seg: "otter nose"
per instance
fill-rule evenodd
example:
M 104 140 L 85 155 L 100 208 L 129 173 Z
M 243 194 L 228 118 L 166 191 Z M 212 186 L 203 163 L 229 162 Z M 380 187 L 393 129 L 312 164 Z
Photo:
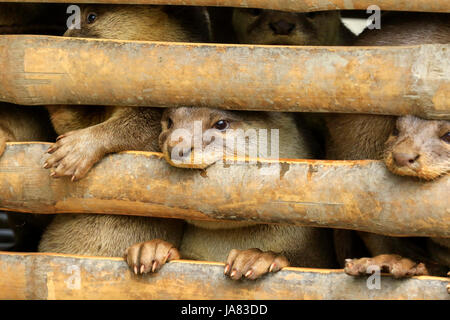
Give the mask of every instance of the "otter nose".
M 194 149 L 194 147 L 183 149 L 184 148 L 177 146 L 168 146 L 167 148 L 168 154 L 169 154 L 171 159 L 184 159 L 189 158 L 191 154 Z M 174 148 L 176 148 L 175 152 L 174 149 Z M 175 154 L 173 153 L 174 151 L 175 153 Z
M 269 25 L 272 30 L 273 30 L 275 34 L 280 35 L 288 35 L 292 32 L 295 27 L 295 24 L 287 22 L 288 21 L 282 20 L 278 20 L 280 21 L 270 23 Z
M 416 163 L 416 162 L 419 158 L 421 156 L 417 154 L 403 153 L 393 153 L 393 158 L 396 164 L 401 167 L 408 166 L 410 166 Z

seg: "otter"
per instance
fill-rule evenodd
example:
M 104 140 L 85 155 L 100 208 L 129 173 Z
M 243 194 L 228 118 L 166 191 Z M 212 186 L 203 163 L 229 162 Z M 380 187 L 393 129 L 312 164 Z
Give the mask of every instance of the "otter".
M 395 128 L 386 142 L 386 149 L 384 153 L 384 161 L 388 169 L 395 174 L 405 176 L 411 176 L 426 180 L 434 180 L 450 172 L 450 121 L 440 120 L 425 120 L 412 116 L 404 116 L 397 119 Z
M 280 45 L 349 45 L 355 40 L 355 35 L 342 23 L 339 11 L 326 11 L 320 12 L 298 13 L 269 10 L 255 9 L 246 9 L 234 8 L 232 16 L 232 24 L 238 43 L 245 44 Z
M 246 9 L 234 8 L 231 15 L 232 27 L 234 31 L 234 37 L 240 44 L 281 45 L 309 46 L 336 45 L 350 45 L 355 41 L 356 37 L 343 23 L 339 11 L 329 11 L 302 13 L 298 13 L 258 9 Z M 323 133 L 326 129 L 322 115 L 314 113 L 299 113 L 294 116 L 316 137 L 315 146 L 315 150 L 319 158 L 324 158 L 324 151 L 325 138 Z
M 410 115 L 398 118 L 390 136 L 385 143 L 384 160 L 387 167 L 392 173 L 403 176 L 413 177 L 423 180 L 431 181 L 450 173 L 450 121 L 440 120 L 426 120 Z M 397 252 L 406 252 L 409 257 L 414 257 L 415 260 L 427 261 L 427 266 L 415 263 L 411 260 L 403 257 L 399 259 L 397 255 L 378 255 L 371 259 L 366 258 L 358 259 L 350 259 L 346 261 L 346 271 L 353 275 L 365 273 L 369 262 L 373 264 L 379 264 L 397 277 L 416 275 L 437 274 L 441 275 L 445 274 L 445 267 L 438 266 L 450 266 L 450 239 L 436 238 L 422 239 L 421 243 L 414 246 L 409 243 L 413 239 L 398 239 L 364 233 L 359 233 L 372 253 L 378 254 L 387 250 Z
M 411 260 L 395 254 L 382 254 L 372 258 L 350 259 L 346 260 L 345 272 L 350 275 L 355 275 L 355 276 L 368 273 L 371 266 L 379 266 L 381 272 L 390 273 L 396 278 L 401 278 L 418 275 L 427 275 L 429 274 L 427 269 L 423 263 L 416 263 Z
M 52 141 L 55 136 L 46 109 L 39 107 L 27 107 L 14 105 L 6 103 L 0 103 L 0 158 L 5 150 L 7 142 L 16 142 L 39 141 L 43 142 Z M 18 251 L 36 251 L 37 245 L 42 233 L 46 226 L 51 220 L 51 216 L 45 215 L 18 213 L 8 213 L 8 224 L 14 233 L 14 245 L 11 250 Z
M 160 110 L 156 108 L 108 107 L 91 107 L 84 109 L 79 107 L 63 106 L 48 106 L 52 122 L 59 136 L 55 144 L 48 149 L 50 156 L 43 167 L 52 170 L 51 175 L 56 178 L 65 176 L 69 176 L 74 181 L 83 178 L 93 165 L 103 158 L 106 154 L 129 150 L 154 151 L 158 149 L 157 137 L 160 131 Z M 201 18 L 202 10 L 198 8 L 124 5 L 114 6 L 96 5 L 98 6 L 83 6 L 82 13 L 81 29 L 68 30 L 64 35 L 70 37 L 99 38 L 126 40 L 165 41 L 184 42 L 207 41 L 209 36 L 207 22 L 202 22 Z
M 446 122 L 437 122 L 410 117 L 402 117 L 375 115 L 355 115 L 331 114 L 324 117 L 327 129 L 326 149 L 327 159 L 342 160 L 384 159 L 389 170 L 396 174 L 412 176 L 430 180 L 448 172 L 448 152 L 445 146 L 445 132 L 441 134 L 438 130 L 445 130 Z M 389 13 L 383 15 L 381 30 L 365 30 L 353 45 L 362 46 L 413 45 L 438 43 L 445 44 L 450 43 L 450 21 L 447 14 L 421 13 Z M 448 258 L 448 239 L 422 239 L 389 237 L 368 233 L 358 232 L 358 237 L 353 237 L 354 241 L 362 241 L 372 256 L 383 254 L 397 254 L 407 259 L 426 262 L 428 273 L 441 275 L 450 265 Z M 371 262 L 379 262 L 384 269 L 405 276 L 423 274 L 423 268 L 415 268 L 413 261 L 398 264 L 398 257 L 393 256 L 389 259 L 385 256 L 379 259 L 371 260 Z M 348 242 L 350 231 L 335 230 L 335 241 L 338 260 L 343 261 L 342 253 L 349 251 L 342 247 L 355 246 Z M 361 260 L 348 260 L 346 263 L 349 274 L 355 274 L 354 270 L 365 270 L 367 259 Z M 437 155 L 430 156 L 436 148 L 443 152 L 441 156 Z M 408 154 L 414 154 L 414 159 L 407 159 Z M 415 148 L 421 149 L 419 158 Z M 399 266 L 409 270 L 398 270 Z M 421 137 L 430 139 L 421 141 Z
M 335 261 L 330 230 L 325 229 L 295 226 L 270 225 L 246 222 L 222 221 L 218 222 L 189 220 L 183 233 L 181 244 L 177 245 L 157 239 L 133 245 L 126 251 L 126 261 L 135 273 L 157 272 L 167 261 L 180 258 L 215 261 L 226 261 L 224 274 L 235 280 L 243 278 L 254 280 L 270 272 L 275 272 L 289 265 L 308 267 L 335 267 Z M 159 138 L 159 144 L 166 160 L 173 166 L 184 168 L 193 168 L 200 171 L 205 170 L 207 174 L 222 169 L 223 156 L 233 159 L 237 155 L 240 148 L 247 143 L 246 156 L 253 147 L 258 146 L 258 139 L 245 138 L 241 136 L 241 143 L 234 144 L 235 138 L 241 133 L 248 132 L 252 129 L 279 129 L 279 158 L 310 158 L 314 157 L 309 144 L 310 139 L 302 128 L 296 124 L 295 117 L 291 113 L 229 111 L 217 109 L 196 107 L 182 107 L 165 110 L 162 117 L 162 131 Z M 180 135 L 181 129 L 186 135 Z M 196 157 L 201 160 L 192 161 Z M 242 172 L 247 169 L 243 165 Z M 270 147 L 275 141 L 270 141 Z
M 108 107 L 92 106 L 85 108 L 66 106 L 48 106 L 52 122 L 59 136 L 56 143 L 49 148 L 50 156 L 45 164 L 45 168 L 52 168 L 52 176 L 57 177 L 69 176 L 74 181 L 83 177 L 93 165 L 109 153 L 127 150 L 159 151 L 158 138 L 160 132 L 161 110 L 156 108 Z M 149 237 L 162 239 L 177 244 L 182 240 L 178 237 L 184 225 L 183 220 L 104 215 L 58 215 L 46 230 L 39 245 L 39 251 L 102 256 L 123 256 L 124 250 L 134 243 L 143 241 Z M 190 7 L 116 5 L 115 5 L 87 5 L 82 7 L 81 29 L 68 30 L 64 36 L 129 40 L 168 41 L 182 41 L 187 42 L 208 40 L 208 31 L 205 32 L 202 8 Z

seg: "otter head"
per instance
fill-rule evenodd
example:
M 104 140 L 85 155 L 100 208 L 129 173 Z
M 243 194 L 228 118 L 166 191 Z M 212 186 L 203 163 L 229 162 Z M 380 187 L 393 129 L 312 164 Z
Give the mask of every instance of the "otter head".
M 384 160 L 389 170 L 396 174 L 406 176 L 412 176 L 427 180 L 432 180 L 437 178 L 450 172 L 450 121 L 445 121 L 425 120 L 412 116 L 404 116 L 398 118 L 394 131 L 386 142 L 386 148 Z
M 236 155 L 236 150 L 240 149 L 239 145 L 243 143 L 248 146 L 250 141 L 246 139 L 241 140 L 236 137 L 249 128 L 264 128 L 266 113 L 256 112 L 230 111 L 198 107 L 166 108 L 161 119 L 162 131 L 159 138 L 160 147 L 166 160 L 174 167 L 204 169 L 223 159 L 224 156 L 228 157 Z M 219 221 L 215 222 L 195 220 L 188 220 L 189 223 L 198 227 L 208 229 L 223 229 L 238 228 L 255 225 L 257 223 L 233 221 Z
M 340 14 L 336 11 L 301 13 L 295 13 L 269 10 L 253 9 L 234 9 L 233 13 L 232 22 L 239 43 L 246 44 L 285 45 L 333 45 L 341 28 Z
M 170 6 L 109 5 L 82 5 L 81 10 L 80 29 L 68 29 L 63 36 L 72 37 L 116 39 L 119 40 L 164 41 L 171 41 L 175 42 L 184 41 L 207 41 L 209 37 L 208 30 L 203 31 L 201 30 L 206 24 L 207 17 L 201 15 L 206 11 L 200 8 L 193 8 Z
M 172 165 L 178 167 L 204 169 L 220 160 L 235 156 L 244 157 L 248 156 L 255 157 L 258 155 L 251 153 L 256 150 L 258 141 L 256 137 L 258 129 L 271 129 L 269 118 L 264 112 L 229 111 L 217 109 L 197 107 L 183 107 L 179 108 L 170 108 L 165 110 L 162 117 L 162 131 L 159 138 L 160 147 L 167 161 Z

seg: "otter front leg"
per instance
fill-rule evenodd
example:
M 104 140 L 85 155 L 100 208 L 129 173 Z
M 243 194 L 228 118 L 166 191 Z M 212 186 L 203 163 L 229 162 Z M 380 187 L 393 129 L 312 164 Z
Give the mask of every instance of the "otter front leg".
M 151 272 L 153 273 L 158 271 L 167 262 L 173 260 L 180 259 L 180 254 L 173 244 L 159 239 L 149 241 L 135 244 L 127 249 L 124 257 L 128 264 L 135 274 L 143 274 Z
M 235 280 L 240 280 L 243 276 L 248 279 L 254 280 L 259 278 L 265 274 L 271 272 L 276 272 L 289 265 L 288 259 L 271 251 L 264 252 L 259 249 L 254 249 L 242 250 L 232 249 L 227 259 L 227 265 L 226 263 L 224 274 Z
M 115 107 L 112 111 L 111 116 L 104 122 L 85 128 L 65 133 L 59 136 L 56 142 L 47 150 L 50 155 L 43 167 L 52 170 L 51 176 L 56 177 L 68 176 L 72 177 L 72 181 L 78 180 L 85 176 L 92 166 L 103 158 L 106 154 L 130 150 L 140 150 L 157 151 L 157 145 L 158 135 L 160 131 L 160 111 L 149 108 L 125 108 Z
M 396 278 L 400 278 L 423 275 L 428 275 L 429 273 L 427 269 L 423 263 L 416 263 L 409 259 L 393 254 L 383 254 L 371 258 L 351 259 L 347 259 L 346 262 L 344 271 L 349 275 L 354 276 L 369 274 L 373 271 L 371 267 L 376 267 L 382 272 L 386 272 L 391 274 Z

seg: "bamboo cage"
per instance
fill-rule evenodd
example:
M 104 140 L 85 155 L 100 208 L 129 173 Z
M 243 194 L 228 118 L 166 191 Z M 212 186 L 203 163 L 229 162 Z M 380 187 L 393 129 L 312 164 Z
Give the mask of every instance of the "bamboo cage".
M 103 213 L 203 220 L 250 220 L 256 222 L 305 225 L 322 227 L 326 226 L 359 230 L 398 236 L 429 236 L 450 237 L 450 224 L 448 190 L 450 181 L 447 176 L 432 183 L 416 181 L 395 176 L 387 171 L 379 161 L 327 161 L 305 160 L 279 160 L 279 170 L 264 174 L 260 172 L 271 161 L 260 159 L 255 165 L 246 163 L 246 175 L 239 175 L 241 168 L 238 163 L 207 170 L 207 178 L 201 171 L 176 168 L 169 165 L 158 153 L 128 152 L 109 156 L 93 168 L 87 177 L 74 184 L 67 183 L 69 179 L 54 179 L 50 177 L 48 171 L 42 168 L 44 161 L 43 155 L 48 148 L 48 144 L 13 143 L 8 146 L 7 150 L 0 160 L 0 188 L 3 192 L 0 201 L 0 209 L 41 214 L 66 213 Z M 181 186 L 170 181 L 184 181 Z M 367 184 L 367 176 L 372 177 Z
M 405 47 L 362 48 L 354 47 L 285 47 L 162 43 L 140 42 L 15 35 L 0 37 L 0 48 L 14 48 L 0 52 L 0 66 L 5 72 L 0 75 L 0 100 L 23 105 L 83 104 L 88 105 L 141 106 L 170 107 L 188 105 L 234 109 L 278 111 L 376 113 L 399 115 L 412 114 L 427 118 L 450 119 L 448 107 L 450 100 L 450 65 L 441 61 L 450 61 L 449 45 L 428 45 Z M 76 56 L 90 56 L 96 58 L 79 61 Z M 231 76 L 238 71 L 239 77 Z
M 222 300 L 263 299 L 327 299 L 445 299 L 447 279 L 443 278 L 423 276 L 401 281 L 386 277 L 379 290 L 367 290 L 365 278 L 350 279 L 340 270 L 330 270 L 295 268 L 286 268 L 263 281 L 249 282 L 236 282 L 225 279 L 223 272 L 224 264 L 219 263 L 179 260 L 170 262 L 157 274 L 145 276 L 135 276 L 120 258 L 105 258 L 42 254 L 0 253 L 0 269 L 3 275 L 0 279 L 0 299 L 7 299 L 13 297 L 17 299 L 138 299 L 179 299 L 183 300 L 216 299 Z M 75 280 L 74 275 L 79 275 L 81 280 Z
M 379 6 L 382 10 L 403 11 L 445 12 L 450 12 L 450 2 L 443 0 L 433 0 L 435 1 L 421 0 L 402 1 L 394 0 L 360 0 L 356 1 L 338 0 L 309 0 L 303 1 L 281 0 L 249 0 L 245 1 L 237 0 L 193 0 L 189 1 L 171 0 L 79 0 L 72 0 L 71 4 L 81 3 L 112 4 L 134 4 L 177 5 L 207 6 L 230 7 L 242 7 L 268 9 L 286 11 L 304 12 L 332 10 L 364 10 L 373 5 Z M 69 3 L 64 0 L 29 0 L 25 1 L 13 0 L 5 0 L 1 2 L 62 3 Z
M 358 113 L 398 115 L 411 114 L 430 119 L 450 119 L 450 45 L 429 45 L 394 47 L 304 47 L 143 42 L 22 35 L 0 35 L 0 101 L 28 106 L 61 104 L 171 107 L 189 105 L 239 110 Z M 73 183 L 66 179 L 53 180 L 43 167 L 42 155 L 48 147 L 44 142 L 8 143 L 5 154 L 0 158 L 0 210 L 40 214 L 76 213 L 120 214 L 206 220 L 248 220 L 256 222 L 342 228 L 395 236 L 417 236 L 450 237 L 449 176 L 433 182 L 425 182 L 393 176 L 380 161 L 330 161 L 287 159 L 276 161 L 258 159 L 256 165 L 249 165 L 245 177 L 235 175 L 240 163 L 228 165 L 225 169 L 232 189 L 224 187 L 220 176 L 211 169 L 206 176 L 198 171 L 170 167 L 158 153 L 126 152 L 105 157 L 82 181 Z M 157 274 L 143 277 L 134 276 L 122 258 L 81 257 L 57 254 L 1 252 L 0 257 L 0 299 L 450 299 L 446 289 L 450 279 L 435 277 L 416 277 L 400 281 L 386 276 L 382 290 L 367 290 L 364 278 L 350 278 L 340 270 L 288 268 L 255 282 L 235 282 L 224 278 L 222 263 L 180 260 L 171 262 Z M 375 4 L 383 10 L 438 12 L 450 13 L 450 3 L 446 1 L 413 0 L 409 1 L 381 0 L 376 1 L 314 0 L 301 1 L 279 0 L 192 0 L 188 5 L 246 7 L 301 12 L 327 10 L 364 10 Z M 187 5 L 180 0 L 75 0 L 70 3 L 149 4 Z M 67 268 L 78 265 L 82 282 L 76 290 L 68 289 L 67 282 L 73 273 Z M 260 177 L 261 166 L 272 164 L 279 168 L 274 174 Z M 64 0 L 32 0 L 19 2 L 49 3 L 68 3 Z M 98 58 L 75 61 L 77 56 L 94 56 Z M 187 180 L 189 185 L 181 187 L 172 181 Z M 222 77 L 239 71 L 240 77 Z M 172 197 L 165 197 L 169 189 Z

